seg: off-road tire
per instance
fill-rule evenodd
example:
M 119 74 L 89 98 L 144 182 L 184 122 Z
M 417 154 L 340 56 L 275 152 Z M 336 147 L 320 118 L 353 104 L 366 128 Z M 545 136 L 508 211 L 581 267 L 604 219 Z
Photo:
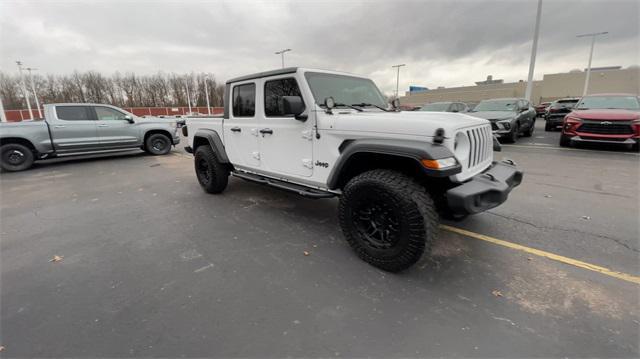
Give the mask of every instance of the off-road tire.
M 215 153 L 210 146 L 206 145 L 198 147 L 194 155 L 194 167 L 198 181 L 203 189 L 208 193 L 217 194 L 222 192 L 226 189 L 230 172 L 227 166 L 219 162 L 219 161 Z
M 564 135 L 565 134 L 561 134 L 559 142 L 560 147 L 569 147 L 571 146 L 571 142 L 569 137 Z
M 504 142 L 509 143 L 514 143 L 518 140 L 520 128 L 518 123 L 516 122 L 512 128 L 510 133 L 507 134 L 504 138 Z
M 35 159 L 33 151 L 29 148 L 21 144 L 11 143 L 0 146 L 0 168 L 4 171 L 11 172 L 22 171 L 30 168 L 33 164 Z
M 532 137 L 533 134 L 535 130 L 535 119 L 534 119 L 531 125 L 523 135 L 525 137 Z
M 553 131 L 553 127 L 549 121 L 546 121 L 545 124 L 545 130 L 546 132 L 550 132 Z
M 172 143 L 171 139 L 167 136 L 163 134 L 159 133 L 154 133 L 147 137 L 145 141 L 145 151 L 153 155 L 164 155 L 170 152 L 171 150 Z
M 363 173 L 350 180 L 344 188 L 339 203 L 339 221 L 346 240 L 359 257 L 366 262 L 385 271 L 396 272 L 409 268 L 419 260 L 424 253 L 430 254 L 432 244 L 438 232 L 438 217 L 434 203 L 424 187 L 408 176 L 392 170 L 379 169 Z M 367 221 L 376 235 L 382 235 L 382 240 L 374 240 L 373 235 L 366 235 Z M 387 240 L 383 240 L 385 232 Z

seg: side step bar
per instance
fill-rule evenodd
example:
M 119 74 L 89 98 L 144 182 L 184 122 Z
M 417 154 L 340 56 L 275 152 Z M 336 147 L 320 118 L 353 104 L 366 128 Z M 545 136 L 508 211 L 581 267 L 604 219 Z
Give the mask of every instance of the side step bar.
M 330 198 L 336 196 L 334 193 L 318 190 L 308 188 L 300 185 L 287 182 L 265 177 L 259 175 L 243 172 L 233 171 L 232 175 L 239 178 L 256 183 L 268 185 L 276 188 L 296 193 L 304 197 L 317 199 L 324 198 Z

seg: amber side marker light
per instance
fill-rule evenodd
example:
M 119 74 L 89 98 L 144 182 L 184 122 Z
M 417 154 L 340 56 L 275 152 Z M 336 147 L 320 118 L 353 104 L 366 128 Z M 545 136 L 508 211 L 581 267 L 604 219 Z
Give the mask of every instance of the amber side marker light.
M 437 169 L 435 170 L 442 169 L 452 167 L 456 165 L 457 163 L 456 159 L 454 157 L 451 157 L 447 158 L 434 160 L 430 159 L 423 159 L 420 161 L 423 166 L 430 169 Z

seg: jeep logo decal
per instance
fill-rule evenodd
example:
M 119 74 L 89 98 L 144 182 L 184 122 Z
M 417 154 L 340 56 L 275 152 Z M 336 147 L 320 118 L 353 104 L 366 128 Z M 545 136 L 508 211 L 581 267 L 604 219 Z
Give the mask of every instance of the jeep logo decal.
M 321 167 L 328 168 L 329 164 L 326 162 L 324 162 L 316 161 L 315 166 Z

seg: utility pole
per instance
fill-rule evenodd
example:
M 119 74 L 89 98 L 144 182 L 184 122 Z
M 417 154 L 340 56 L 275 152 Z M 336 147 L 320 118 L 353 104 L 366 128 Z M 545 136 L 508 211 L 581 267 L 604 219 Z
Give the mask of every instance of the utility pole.
M 0 96 L 0 122 L 7 122 L 6 115 L 4 110 L 3 101 L 2 103 L 2 99 Z
M 580 38 L 583 37 L 591 37 L 591 43 L 590 52 L 587 69 L 586 74 L 584 87 L 583 92 L 583 97 L 587 95 L 590 78 L 592 59 L 594 50 L 595 40 L 597 36 L 608 34 L 608 32 L 601 32 L 597 33 L 593 33 L 577 35 L 576 37 Z
M 275 52 L 276 55 L 281 55 L 282 67 L 283 69 L 284 67 L 284 53 L 286 52 L 293 51 L 290 49 L 283 49 L 283 50 Z
M 191 101 L 189 90 L 189 84 L 187 80 L 185 80 L 185 86 L 187 98 L 188 106 L 188 113 L 189 111 L 188 115 L 191 115 L 192 112 Z
M 22 92 L 23 90 L 23 95 L 26 101 L 31 121 L 34 118 L 27 90 L 26 91 L 26 86 L 23 75 L 22 70 L 22 62 L 18 60 L 16 62 L 17 66 L 18 65 L 21 84 Z
M 538 41 L 540 26 L 541 14 L 542 4 L 542 0 L 538 0 L 538 4 L 537 11 L 535 27 L 530 61 L 528 77 L 525 94 L 525 98 L 530 102 L 533 88 L 533 76 L 534 72 L 537 49 L 537 45 Z
M 406 64 L 399 64 L 397 65 L 393 65 L 392 68 L 397 68 L 397 78 L 396 85 L 395 98 L 398 98 L 399 92 L 399 75 L 400 67 L 406 66 Z
M 42 118 L 42 114 L 41 112 L 39 100 L 36 92 L 32 75 L 32 71 L 36 71 L 38 69 L 29 67 L 25 69 L 29 72 L 28 73 L 29 79 L 32 91 L 34 96 L 39 118 Z
M 205 94 L 206 98 L 207 112 L 209 116 L 211 115 L 211 111 L 209 97 L 208 86 L 207 84 L 208 80 L 208 76 L 205 76 L 204 79 L 204 84 Z

